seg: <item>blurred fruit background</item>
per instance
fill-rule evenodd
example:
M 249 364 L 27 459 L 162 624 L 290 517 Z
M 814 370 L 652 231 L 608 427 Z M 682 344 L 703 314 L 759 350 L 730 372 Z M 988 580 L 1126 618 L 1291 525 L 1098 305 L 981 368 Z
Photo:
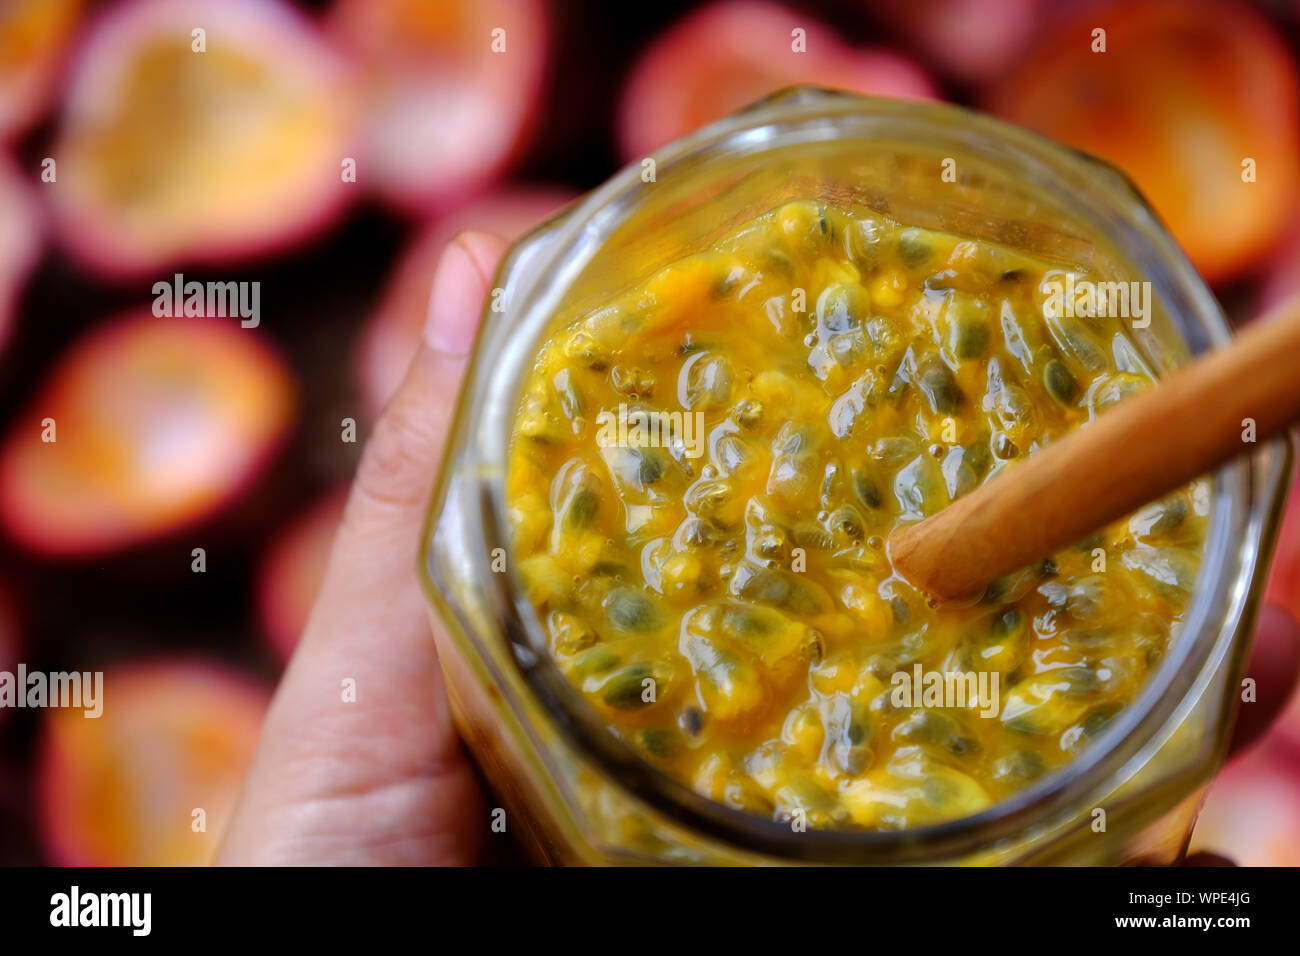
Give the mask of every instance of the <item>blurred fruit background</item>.
M 0 710 L 0 863 L 202 863 L 213 854 L 273 686 L 308 612 L 360 441 L 399 379 L 419 331 L 438 251 L 457 230 L 474 226 L 516 236 L 632 159 L 769 91 L 803 81 L 892 96 L 942 98 L 983 108 L 1109 159 L 1131 173 L 1239 323 L 1300 288 L 1300 2 L 1231 0 L 819 0 L 623 3 L 571 0 L 131 0 L 0 0 L 0 670 L 104 670 L 112 704 L 99 721 L 58 710 Z M 1300 698 L 1283 721 L 1230 767 L 1210 798 L 1194 843 L 1247 863 L 1300 865 Z M 260 282 L 260 321 L 153 316 L 153 283 L 185 281 Z M 1300 619 L 1300 507 L 1292 506 L 1270 590 L 1274 602 Z M 805 53 L 791 49 L 792 30 L 804 30 Z

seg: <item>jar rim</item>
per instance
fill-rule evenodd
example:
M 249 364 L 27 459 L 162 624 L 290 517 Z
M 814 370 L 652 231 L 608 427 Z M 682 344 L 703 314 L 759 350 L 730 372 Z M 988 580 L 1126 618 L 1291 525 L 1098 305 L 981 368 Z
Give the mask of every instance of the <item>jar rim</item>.
M 796 832 L 787 824 L 732 808 L 700 794 L 642 759 L 611 731 L 571 685 L 551 657 L 538 616 L 519 585 L 512 561 L 504 574 L 487 574 L 489 599 L 520 677 L 573 747 L 632 796 L 674 822 L 740 849 L 806 862 L 925 862 L 987 850 L 1034 827 L 1059 824 L 1078 801 L 1123 772 L 1200 693 L 1223 661 L 1250 601 L 1262 541 L 1276 521 L 1283 474 L 1290 469 L 1289 443 L 1284 438 L 1261 446 L 1253 458 L 1229 463 L 1213 476 L 1213 507 L 1201 566 L 1182 628 L 1136 698 L 1086 751 L 1039 781 L 973 815 L 905 830 L 818 829 Z M 1089 192 L 1090 210 L 1146 264 L 1142 274 L 1164 293 L 1169 314 L 1192 353 L 1229 340 L 1230 327 L 1207 287 L 1123 173 L 1096 159 L 990 117 L 947 104 L 892 101 L 805 87 L 780 92 L 661 149 L 654 157 L 661 175 L 700 156 L 727 150 L 759 155 L 765 150 L 839 136 L 847 123 L 866 131 L 872 124 L 945 131 L 1017 159 L 1031 176 Z M 563 297 L 605 239 L 635 211 L 641 173 L 634 164 L 622 170 L 559 218 L 517 243 L 500 272 L 514 283 L 501 323 L 503 345 L 514 353 L 509 361 L 476 348 L 468 391 L 482 411 L 462 439 L 473 460 L 484 556 L 509 543 L 504 482 L 513 412 L 517 405 L 521 363 L 549 323 Z M 1264 495 L 1251 494 L 1263 468 Z

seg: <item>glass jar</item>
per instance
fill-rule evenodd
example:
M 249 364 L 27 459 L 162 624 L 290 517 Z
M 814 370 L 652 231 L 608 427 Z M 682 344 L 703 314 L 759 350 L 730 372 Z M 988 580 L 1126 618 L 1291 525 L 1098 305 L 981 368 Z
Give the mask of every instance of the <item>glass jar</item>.
M 1183 852 L 1205 785 L 1221 762 L 1292 459 L 1287 440 L 1265 444 L 1213 475 L 1206 553 L 1182 629 L 1140 695 L 1091 747 L 1066 767 L 981 813 L 946 823 L 897 832 L 794 831 L 792 827 L 717 804 L 654 769 L 608 731 L 553 664 L 539 619 L 516 581 L 505 513 L 504 484 L 509 438 L 525 373 L 560 309 L 592 307 L 786 201 L 804 199 L 869 207 L 905 224 L 938 229 L 1084 265 L 1104 279 L 1141 277 L 1152 282 L 1152 322 L 1133 337 L 1152 366 L 1160 372 L 1230 338 L 1229 326 L 1209 291 L 1128 180 L 1104 163 L 987 117 L 947 105 L 893 102 L 799 87 L 776 95 L 635 162 L 558 217 L 516 243 L 501 266 L 497 293 L 486 314 L 423 538 L 420 574 L 440 619 L 439 649 L 459 729 L 506 806 L 508 826 L 541 861 L 593 863 L 1071 863 L 1172 862 Z

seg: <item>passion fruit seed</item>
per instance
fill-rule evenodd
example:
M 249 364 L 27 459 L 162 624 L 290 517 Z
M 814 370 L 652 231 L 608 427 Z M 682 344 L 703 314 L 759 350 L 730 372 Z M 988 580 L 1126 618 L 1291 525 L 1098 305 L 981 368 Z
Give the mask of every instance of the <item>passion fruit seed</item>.
M 793 203 L 742 227 L 715 248 L 681 260 L 585 315 L 565 314 L 554 342 L 542 346 L 523 393 L 506 484 L 526 582 L 560 669 L 630 746 L 664 773 L 730 806 L 780 819 L 802 811 L 811 826 L 907 827 L 939 822 L 982 809 L 1062 766 L 1101 736 L 1159 663 L 1195 583 L 1206 523 L 1184 491 L 1154 503 L 1118 525 L 996 582 L 969 608 L 941 605 L 893 576 L 885 541 L 901 524 L 926 517 L 1152 382 L 1122 323 L 1104 316 L 1049 325 L 1034 304 L 1045 275 L 1061 267 L 1012 250 L 814 203 Z M 925 671 L 998 677 L 997 713 L 944 701 L 895 701 L 895 676 Z M 668 440 L 599 444 L 596 415 L 630 401 Z M 1095 571 L 1096 548 L 1105 548 L 1106 571 Z M 791 309 L 796 287 L 805 293 L 806 307 Z

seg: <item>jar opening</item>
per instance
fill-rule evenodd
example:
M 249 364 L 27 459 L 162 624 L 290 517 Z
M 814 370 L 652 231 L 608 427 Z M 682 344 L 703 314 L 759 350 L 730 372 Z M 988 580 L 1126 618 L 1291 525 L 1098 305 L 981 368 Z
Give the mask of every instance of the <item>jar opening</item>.
M 1124 179 L 1096 162 L 1008 125 L 949 106 L 894 103 L 814 90 L 774 97 L 666 148 L 655 157 L 657 183 L 677 183 L 654 199 L 637 165 L 622 171 L 559 222 L 519 245 L 504 270 L 509 277 L 506 313 L 492 323 L 476 356 L 471 388 L 483 414 L 467 441 L 476 460 L 483 554 L 510 547 L 503 480 L 512 423 L 527 362 L 563 304 L 597 300 L 630 280 L 600 267 L 614 256 L 651 272 L 658 261 L 681 253 L 642 228 L 646 220 L 690 219 L 673 190 L 695 195 L 701 209 L 739 197 L 737 219 L 748 214 L 746 182 L 764 187 L 764 164 L 773 156 L 802 155 L 810 159 L 807 182 L 833 168 L 861 176 L 867 187 L 853 201 L 886 202 L 892 216 L 902 203 L 888 201 L 898 182 L 879 179 L 893 171 L 909 183 L 909 165 L 949 153 L 991 178 L 999 167 L 1021 190 L 1017 203 L 1059 205 L 1065 216 L 1051 236 L 1029 235 L 1026 221 L 988 222 L 966 206 L 928 207 L 937 224 L 953 232 L 1040 243 L 1079 253 L 1095 236 L 1111 255 L 1151 282 L 1165 318 L 1190 353 L 1227 340 L 1227 323 L 1202 282 Z M 1213 479 L 1213 504 L 1204 557 L 1182 629 L 1138 696 L 1086 750 L 1057 772 L 971 816 L 909 830 L 809 830 L 805 832 L 713 802 L 653 767 L 612 734 L 569 683 L 550 656 L 543 629 L 509 562 L 506 574 L 487 574 L 491 600 L 520 676 L 573 747 L 640 801 L 677 823 L 738 847 L 795 860 L 829 862 L 920 862 L 986 850 L 1033 827 L 1053 827 L 1078 812 L 1081 802 L 1107 781 L 1118 782 L 1159 740 L 1225 657 L 1246 606 L 1266 516 L 1261 516 L 1260 469 L 1265 469 L 1264 489 L 1281 481 L 1275 448 L 1223 468 Z M 878 157 L 850 156 L 852 143 L 899 144 L 890 162 L 890 146 L 877 146 Z M 1159 354 L 1155 337 L 1144 343 L 1161 371 L 1182 356 Z M 808 188 L 785 165 L 775 168 L 786 189 Z M 833 202 L 838 184 L 821 179 L 821 188 Z

